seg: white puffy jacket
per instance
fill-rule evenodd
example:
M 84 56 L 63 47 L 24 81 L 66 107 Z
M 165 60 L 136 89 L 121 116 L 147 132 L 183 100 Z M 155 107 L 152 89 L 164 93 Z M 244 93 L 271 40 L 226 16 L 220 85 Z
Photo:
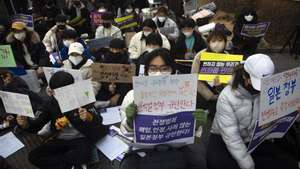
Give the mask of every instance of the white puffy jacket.
M 247 143 L 250 141 L 255 125 L 257 118 L 258 120 L 259 100 L 259 96 L 254 96 L 250 94 L 247 90 L 240 86 L 235 90 L 232 89 L 231 85 L 228 85 L 221 93 L 218 99 L 217 105 L 217 109 L 211 131 L 212 133 L 221 135 L 221 136 L 233 158 L 237 161 L 241 169 L 254 169 L 254 162 L 251 156 L 247 151 L 247 147 L 245 143 Z
M 130 59 L 138 59 L 146 50 L 146 40 L 144 39 L 142 39 L 143 31 L 142 31 L 135 34 L 130 41 L 129 48 L 128 50 L 130 54 Z M 170 50 L 171 47 L 169 42 L 165 35 L 160 34 L 162 38 L 163 44 L 162 48 L 163 47 Z
M 110 37 L 116 38 L 123 39 L 122 33 L 120 29 L 118 27 L 111 25 L 113 26 L 109 29 L 104 28 L 103 26 L 99 26 L 96 30 L 95 37 L 95 39 L 99 38 Z

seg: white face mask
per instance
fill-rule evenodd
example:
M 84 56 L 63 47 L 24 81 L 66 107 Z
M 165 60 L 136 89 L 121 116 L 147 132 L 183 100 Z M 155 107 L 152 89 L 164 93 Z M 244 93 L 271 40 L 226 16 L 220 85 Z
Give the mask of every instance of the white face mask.
M 223 42 L 217 41 L 215 42 L 210 42 L 210 46 L 209 44 L 211 50 L 216 53 L 218 53 L 223 52 L 225 47 L 225 43 Z
M 247 22 L 251 22 L 254 18 L 254 16 L 250 14 L 248 15 L 247 15 L 244 17 Z
M 69 47 L 72 42 L 73 44 L 73 41 L 71 40 L 63 40 L 63 42 L 64 46 Z
M 138 15 L 140 13 L 140 9 L 138 8 L 136 8 L 135 11 Z
M 69 58 L 69 59 L 74 65 L 78 65 L 83 59 L 82 56 L 74 56 L 70 55 Z
M 22 33 L 14 33 L 14 36 L 17 40 L 22 41 L 26 38 L 26 33 L 24 32 L 20 32 Z
M 166 19 L 166 17 L 157 17 L 160 22 L 164 22 Z
M 156 76 L 167 75 L 171 75 L 171 72 L 148 72 L 148 75 L 151 76 Z
M 102 13 L 105 12 L 107 12 L 105 11 L 107 10 L 102 8 L 97 11 Z
M 188 38 L 192 36 L 193 32 L 183 32 L 183 34 L 186 35 L 184 36 Z
M 134 10 L 130 8 L 125 10 L 127 14 L 128 13 L 132 13 L 133 11 Z
M 152 33 L 153 32 L 143 32 L 144 36 L 146 36 L 146 37 Z

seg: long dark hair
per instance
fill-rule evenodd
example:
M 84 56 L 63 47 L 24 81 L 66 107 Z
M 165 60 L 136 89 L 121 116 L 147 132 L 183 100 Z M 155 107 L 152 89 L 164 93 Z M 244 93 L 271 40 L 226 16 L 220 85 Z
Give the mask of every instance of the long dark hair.
M 241 64 L 237 66 L 234 68 L 233 77 L 234 75 L 233 80 L 231 85 L 233 90 L 236 90 L 240 84 L 241 85 L 244 86 L 245 78 L 248 78 L 246 79 L 250 78 L 250 75 L 246 72 L 244 68 L 244 64 Z

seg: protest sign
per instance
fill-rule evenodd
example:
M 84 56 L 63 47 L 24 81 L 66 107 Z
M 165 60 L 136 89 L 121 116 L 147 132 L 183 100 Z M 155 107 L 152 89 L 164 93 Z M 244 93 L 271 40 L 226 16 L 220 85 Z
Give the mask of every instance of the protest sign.
M 110 43 L 113 38 L 114 37 L 103 37 L 105 38 L 100 38 L 87 41 L 87 47 L 88 47 L 90 51 L 96 50 L 96 51 L 102 48 L 108 48 Z
M 62 71 L 70 73 L 73 77 L 76 83 L 77 82 L 83 80 L 82 76 L 82 72 L 79 70 L 70 69 L 62 68 L 47 67 L 43 67 L 43 70 L 47 81 L 49 84 L 50 79 L 54 73 L 55 74 L 57 72 Z
M 191 16 L 193 13 L 197 11 L 197 0 L 191 0 L 187 1 L 184 1 L 183 7 L 184 9 L 184 14 L 187 16 Z
M 54 96 L 58 102 L 62 113 L 64 113 L 87 105 L 96 101 L 94 92 L 93 91 L 93 87 L 91 83 L 91 80 L 83 80 L 73 84 L 60 88 L 54 90 L 55 95 Z
M 123 64 L 108 64 L 94 63 L 92 66 L 92 76 L 93 80 L 101 82 L 106 82 L 125 83 L 132 83 L 132 77 L 135 76 L 136 70 L 136 69 L 135 65 Z
M 91 20 L 91 24 L 96 27 L 97 27 L 102 24 L 103 20 L 102 19 L 102 15 L 105 13 L 96 11 L 95 12 L 91 12 L 90 16 Z
M 138 107 L 139 113 L 149 113 L 151 114 L 156 113 L 156 114 L 169 113 L 167 114 L 188 111 L 194 111 L 196 107 L 197 82 L 197 78 L 196 74 L 191 74 L 187 75 L 180 75 L 158 76 L 142 76 L 133 78 L 134 97 L 135 103 Z
M 6 158 L 19 150 L 24 147 L 24 144 L 11 132 L 8 133 L 0 137 L 0 156 Z
M 262 79 L 261 96 L 260 103 L 259 126 L 262 126 L 287 115 L 297 110 L 300 105 L 300 67 L 290 70 Z
M 263 23 L 253 24 L 244 24 L 241 32 L 241 35 L 248 37 L 261 37 L 265 36 L 266 32 L 267 32 L 269 27 L 271 23 L 269 22 L 261 22 Z
M 34 115 L 29 97 L 30 96 L 22 94 L 9 92 L 0 91 L 0 98 L 1 98 L 6 112 L 11 114 L 15 114 L 23 116 L 30 117 L 34 118 Z
M 0 67 L 16 67 L 16 64 L 12 50 L 10 45 L 0 45 Z
M 25 69 L 26 73 L 25 75 L 21 75 L 20 78 L 21 78 L 26 82 L 29 87 L 30 90 L 35 92 L 38 93 L 40 92 L 41 88 L 41 87 L 40 83 L 38 79 L 36 70 L 26 70 Z
M 114 19 L 117 25 L 121 30 L 129 28 L 138 26 L 138 23 L 134 15 L 130 15 L 126 16 L 117 18 Z
M 254 131 L 254 132 L 249 145 L 248 146 L 248 151 L 251 152 L 263 142 L 264 140 L 269 139 L 278 138 L 282 138 L 293 124 L 297 118 L 298 112 L 296 111 L 283 117 L 279 119 L 269 123 L 265 125 L 259 126 L 257 121 Z
M 12 22 L 16 22 L 16 21 L 25 23 L 27 28 L 33 30 L 34 28 L 34 24 L 33 17 L 32 15 L 20 14 L 15 14 L 17 15 L 12 16 Z
M 157 144 L 176 143 L 193 144 L 194 140 L 195 121 L 192 112 L 182 112 L 164 116 L 154 115 L 137 115 L 137 116 L 134 122 L 135 139 L 135 143 L 140 144 L 154 145 Z
M 120 107 L 121 106 L 116 106 L 118 107 L 113 107 L 107 108 L 106 107 L 105 112 L 101 113 L 101 115 L 103 119 L 103 125 L 108 125 L 115 124 L 121 122 Z
M 221 83 L 223 83 L 227 84 L 230 79 L 231 79 L 234 67 L 235 67 L 240 64 L 240 63 L 243 59 L 243 55 L 235 55 L 225 54 L 211 53 L 204 52 L 199 54 L 200 55 L 195 57 L 200 57 L 200 66 L 199 75 L 198 79 L 204 81 L 212 82 L 218 76 L 220 80 Z
M 59 63 L 63 61 L 60 60 L 62 60 L 59 52 L 52 52 L 54 53 L 50 53 L 49 58 L 51 63 L 54 65 Z
M 138 107 L 138 114 L 134 121 L 135 143 L 141 145 L 152 146 L 158 144 L 170 143 L 175 144 L 190 144 L 194 142 L 194 138 L 195 122 L 192 113 L 196 108 L 197 78 L 197 74 L 188 74 L 186 75 L 174 75 L 164 76 L 142 77 L 134 77 L 133 81 L 134 95 L 134 100 Z

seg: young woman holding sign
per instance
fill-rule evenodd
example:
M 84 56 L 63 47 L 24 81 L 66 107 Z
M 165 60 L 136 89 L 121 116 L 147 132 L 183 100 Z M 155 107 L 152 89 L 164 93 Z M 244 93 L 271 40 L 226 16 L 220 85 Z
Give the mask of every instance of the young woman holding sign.
M 280 169 L 284 168 L 293 169 L 297 169 L 297 161 L 288 153 L 275 144 L 274 142 L 269 140 L 265 141 L 251 153 L 248 152 L 247 147 L 251 139 L 259 113 L 259 95 L 261 88 L 261 79 L 270 76 L 274 73 L 274 65 L 269 56 L 261 54 L 257 54 L 249 57 L 243 65 L 238 66 L 235 71 L 233 80 L 221 93 L 218 99 L 217 105 L 217 109 L 212 127 L 211 134 L 207 151 L 207 159 L 208 169 L 267 169 L 265 168 Z

